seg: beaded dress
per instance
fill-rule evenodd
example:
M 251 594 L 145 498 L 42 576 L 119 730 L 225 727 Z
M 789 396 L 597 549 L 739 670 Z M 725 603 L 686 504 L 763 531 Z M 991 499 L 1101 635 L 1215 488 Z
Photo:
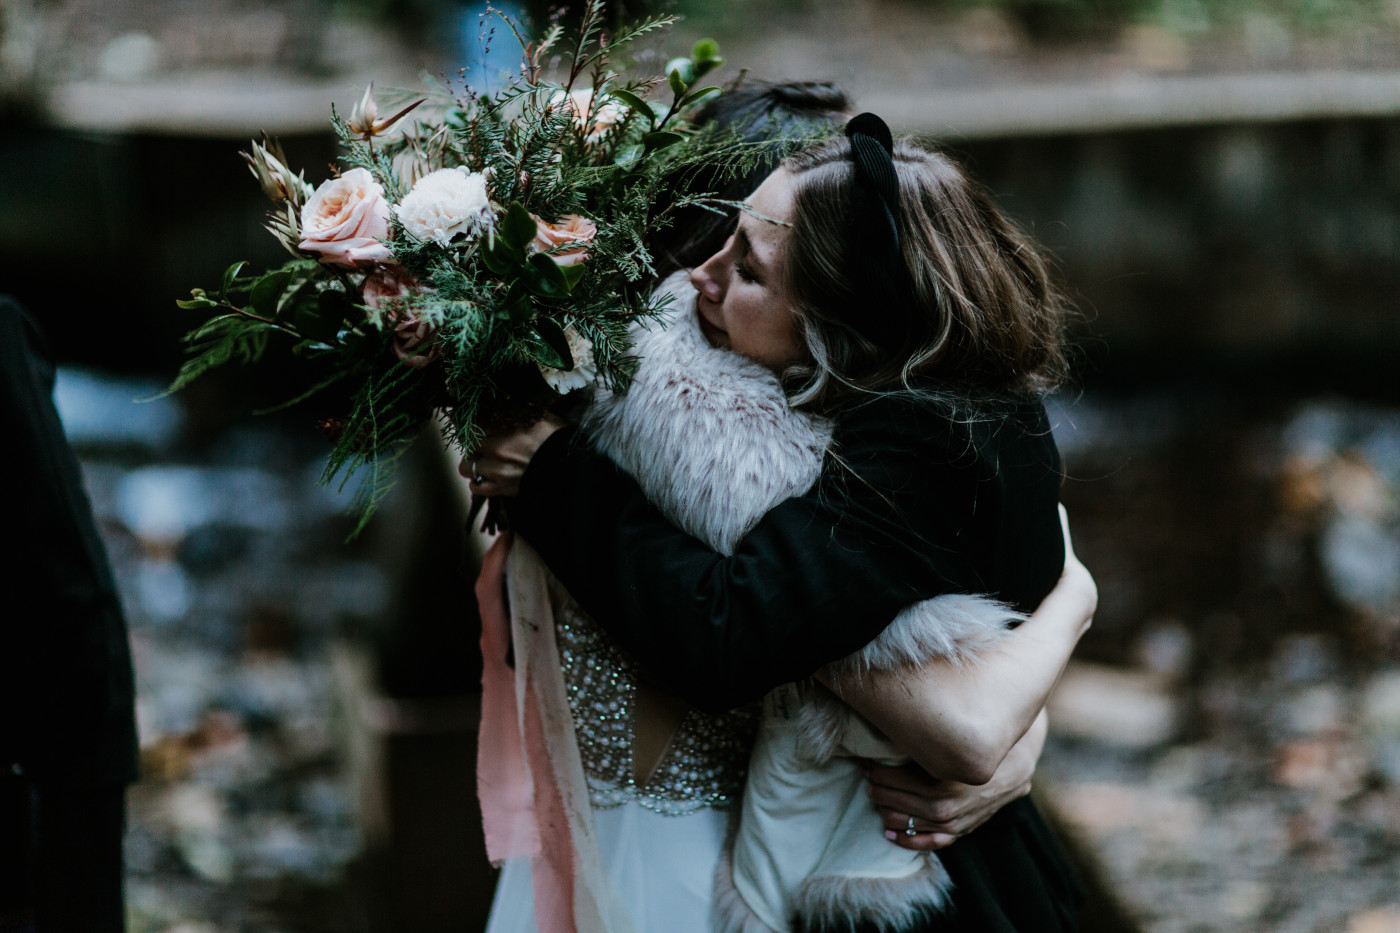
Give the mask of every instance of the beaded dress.
M 758 706 L 713 716 L 691 708 L 672 709 L 671 735 L 650 773 L 639 780 L 635 759 L 638 717 L 654 696 L 636 666 L 561 588 L 551 599 L 552 633 L 589 813 L 584 834 L 597 849 L 581 853 L 582 862 L 601 861 L 601 892 L 592 897 L 604 918 L 598 929 L 706 933 L 714 929 L 714 875 L 723 851 L 731 816 L 742 796 L 747 763 L 759 719 Z M 751 360 L 708 346 L 694 317 L 695 293 L 682 273 L 661 286 L 674 298 L 669 322 L 636 333 L 641 366 L 628 393 L 618 396 L 601 391 L 583 421 L 590 441 L 647 489 L 648 497 L 678 525 L 726 554 L 765 510 L 813 485 L 831 432 L 822 420 L 790 411 L 772 373 Z M 531 860 L 513 857 L 504 864 L 486 933 L 542 933 L 550 923 L 536 923 Z M 752 443 L 757 420 L 781 454 Z

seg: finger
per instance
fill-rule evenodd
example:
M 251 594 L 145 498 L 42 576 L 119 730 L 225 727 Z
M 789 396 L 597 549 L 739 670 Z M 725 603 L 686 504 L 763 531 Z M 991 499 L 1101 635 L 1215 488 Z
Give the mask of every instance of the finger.
M 931 799 L 898 791 L 875 787 L 870 790 L 869 794 L 872 801 L 877 808 L 905 814 L 911 814 L 919 819 L 932 824 L 945 824 L 957 818 L 966 810 L 973 806 L 974 802 L 965 798 Z
M 867 770 L 867 779 L 871 784 L 922 795 L 948 795 L 958 786 L 953 782 L 940 780 L 932 777 L 916 765 L 895 767 L 885 766 L 873 766 Z
M 910 834 L 909 815 L 896 810 L 880 809 L 879 813 L 884 830 L 906 835 Z M 936 833 L 949 833 L 956 834 L 960 831 L 957 825 L 957 821 L 946 823 L 938 823 L 915 817 L 913 826 L 914 834 Z
M 886 831 L 886 839 L 898 847 L 912 851 L 935 851 L 945 848 L 957 839 L 957 836 L 943 833 L 918 833 L 911 836 L 903 833 Z

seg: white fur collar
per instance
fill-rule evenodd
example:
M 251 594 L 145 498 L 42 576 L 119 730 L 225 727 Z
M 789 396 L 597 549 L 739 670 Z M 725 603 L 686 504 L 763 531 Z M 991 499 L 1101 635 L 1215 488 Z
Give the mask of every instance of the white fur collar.
M 673 300 L 663 323 L 633 329 L 640 366 L 630 389 L 620 396 L 601 390 L 583 422 L 597 447 L 640 483 L 649 499 L 681 528 L 727 555 L 763 514 L 780 502 L 805 492 L 816 482 L 831 432 L 826 420 L 791 410 L 777 377 L 765 367 L 732 352 L 710 346 L 700 330 L 695 312 L 696 292 L 683 271 L 670 276 L 659 288 Z

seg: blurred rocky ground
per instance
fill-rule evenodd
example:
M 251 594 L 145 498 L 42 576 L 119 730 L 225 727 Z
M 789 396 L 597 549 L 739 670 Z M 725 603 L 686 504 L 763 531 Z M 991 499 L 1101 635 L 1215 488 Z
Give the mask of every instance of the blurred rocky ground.
M 389 596 L 385 572 L 343 543 L 349 528 L 340 498 L 317 482 L 325 447 L 272 424 L 238 428 L 197 449 L 188 442 L 181 403 L 169 398 L 142 405 L 132 402 L 161 386 L 65 368 L 55 389 L 60 412 L 80 457 L 96 516 L 110 554 L 131 630 L 143 778 L 132 790 L 126 849 L 130 927 L 133 933 L 360 928 L 364 902 L 346 887 L 346 868 L 363 852 L 340 706 L 334 697 L 334 644 L 356 625 L 384 616 Z M 287 913 L 310 899 L 321 922 L 290 926 Z
M 1362 405 L 1342 398 L 1249 400 L 1199 390 L 1125 397 L 1086 396 L 1057 414 L 1070 479 L 1064 494 L 1079 550 L 1099 581 L 1102 609 L 1051 705 L 1052 740 L 1043 762 L 1047 802 L 1104 877 L 1128 917 L 1154 933 L 1197 931 L 1392 931 L 1400 928 L 1400 897 L 1395 873 L 1400 847 L 1400 408 Z

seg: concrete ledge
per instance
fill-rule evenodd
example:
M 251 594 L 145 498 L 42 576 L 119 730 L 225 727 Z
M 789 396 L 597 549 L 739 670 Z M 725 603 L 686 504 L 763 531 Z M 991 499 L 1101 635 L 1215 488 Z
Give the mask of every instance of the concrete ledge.
M 1226 123 L 1257 123 L 1324 118 L 1400 116 L 1400 72 L 1323 72 L 1182 76 L 1127 74 L 1091 81 L 1012 85 L 975 89 L 875 92 L 864 95 L 864 104 L 903 130 L 966 139 L 1095 132 L 1169 126 Z
M 1311 72 L 1181 76 L 1122 74 L 1095 80 L 1013 84 L 976 88 L 875 91 L 862 95 L 863 103 L 903 130 L 967 139 L 1094 132 L 1178 125 L 1275 122 L 1305 119 L 1400 115 L 1400 72 L 1315 71 Z M 162 78 L 133 84 L 73 82 L 55 87 L 46 107 L 54 126 L 77 131 L 241 138 L 263 131 L 286 135 L 327 131 L 331 103 L 347 114 L 372 76 L 380 87 L 417 85 L 417 79 L 406 75 L 354 75 L 318 82 L 240 73 L 210 73 Z

